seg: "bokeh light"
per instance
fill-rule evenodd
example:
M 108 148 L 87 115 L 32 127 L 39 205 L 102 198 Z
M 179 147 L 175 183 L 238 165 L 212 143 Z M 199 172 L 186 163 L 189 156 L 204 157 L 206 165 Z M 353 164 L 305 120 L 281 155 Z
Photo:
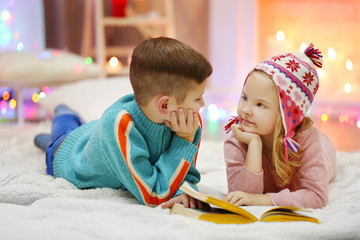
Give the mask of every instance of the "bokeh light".
M 328 115 L 327 114 L 323 114 L 321 117 L 321 118 L 323 122 L 327 122 L 328 120 Z
M 0 17 L 3 21 L 7 22 L 11 19 L 11 15 L 9 11 L 5 10 L 3 10 L 0 15 Z
M 3 97 L 3 100 L 7 101 L 10 97 L 10 93 L 8 91 L 4 91 L 6 92 L 3 92 L 2 99 Z
M 111 57 L 109 61 L 109 65 L 114 68 L 118 66 L 119 65 L 119 61 L 117 57 Z
M 6 101 L 2 100 L 1 102 L 0 100 L 0 108 L 4 109 L 4 107 L 5 109 L 7 105 Z
M 49 95 L 50 90 L 51 89 L 47 86 L 43 86 L 42 91 L 43 92 L 47 95 L 48 93 Z
M 81 74 L 85 71 L 85 67 L 83 65 L 79 64 L 77 64 L 76 66 L 75 64 L 74 71 L 76 74 Z
M 285 35 L 283 31 L 279 30 L 276 35 L 277 40 L 282 41 L 286 40 L 285 39 Z
M 353 65 L 351 61 L 352 60 L 347 60 L 346 63 L 346 69 L 350 71 L 354 70 L 353 69 Z
M 11 99 L 9 103 L 9 107 L 12 109 L 15 109 L 17 104 L 16 100 L 15 99 Z
M 347 94 L 351 93 L 351 85 L 348 83 L 346 83 L 344 87 L 344 90 Z
M 44 99 L 46 96 L 47 95 L 43 92 L 40 92 L 39 95 L 39 99 Z
M 85 60 L 85 63 L 88 64 L 92 64 L 93 62 L 92 58 L 91 57 L 87 57 Z
M 330 59 L 335 60 L 336 58 L 336 53 L 334 48 L 333 47 L 329 47 L 328 52 L 328 56 Z
M 17 45 L 17 51 L 23 51 L 24 49 L 24 44 L 21 42 L 20 41 Z
M 304 52 L 305 50 L 308 46 L 306 43 L 302 42 L 300 46 L 300 52 Z
M 219 111 L 218 107 L 214 104 L 209 104 L 208 109 L 207 107 L 208 113 L 208 119 L 211 123 L 212 122 L 218 121 L 219 117 Z
M 318 70 L 317 68 L 317 73 L 319 77 L 323 77 L 324 76 L 324 72 L 323 69 L 319 68 Z
M 39 94 L 37 93 L 33 93 L 32 97 L 32 101 L 35 103 L 37 103 L 39 100 Z

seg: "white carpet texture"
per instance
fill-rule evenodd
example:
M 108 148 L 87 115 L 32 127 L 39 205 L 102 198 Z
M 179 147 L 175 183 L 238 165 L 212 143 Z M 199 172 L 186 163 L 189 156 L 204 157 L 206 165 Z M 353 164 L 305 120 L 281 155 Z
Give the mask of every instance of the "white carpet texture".
M 329 202 L 327 207 L 313 211 L 319 216 L 322 223 L 318 224 L 301 222 L 285 223 L 264 223 L 260 222 L 243 225 L 220 225 L 169 214 L 169 210 L 164 210 L 159 207 L 152 208 L 141 205 L 126 191 L 107 189 L 79 190 L 70 183 L 62 179 L 58 179 L 45 175 L 45 154 L 33 146 L 33 138 L 37 133 L 48 132 L 51 126 L 50 122 L 43 122 L 39 124 L 28 124 L 24 126 L 9 125 L 5 124 L 0 125 L 0 239 L 164 239 L 307 239 L 360 239 L 360 152 L 352 153 L 339 152 L 337 156 L 338 166 L 336 179 L 329 187 Z M 198 167 L 202 175 L 202 180 L 199 186 L 202 190 L 226 193 L 227 189 L 223 156 L 223 143 L 203 140 L 198 159 Z

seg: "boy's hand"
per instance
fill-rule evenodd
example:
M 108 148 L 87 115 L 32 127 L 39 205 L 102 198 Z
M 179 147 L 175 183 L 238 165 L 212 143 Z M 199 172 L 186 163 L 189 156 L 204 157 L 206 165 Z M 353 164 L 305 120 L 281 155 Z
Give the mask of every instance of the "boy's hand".
M 209 205 L 194 198 L 184 193 L 173 198 L 166 202 L 161 206 L 163 209 L 167 208 L 171 208 L 175 203 L 183 204 L 185 208 L 202 209 L 208 209 L 209 207 Z
M 193 113 L 193 109 L 187 109 L 187 114 L 185 114 L 185 112 L 183 108 L 179 108 L 176 112 L 172 112 L 170 118 L 170 122 L 166 121 L 165 124 L 180 137 L 181 137 L 188 141 L 192 143 L 194 139 L 195 134 L 199 126 L 199 120 L 198 113 Z

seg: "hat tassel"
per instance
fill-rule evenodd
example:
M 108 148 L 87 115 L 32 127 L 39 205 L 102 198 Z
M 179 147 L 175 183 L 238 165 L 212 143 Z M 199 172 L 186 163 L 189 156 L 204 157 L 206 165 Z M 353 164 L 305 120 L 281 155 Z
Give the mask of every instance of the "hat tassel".
M 304 52 L 311 60 L 316 67 L 321 68 L 322 68 L 323 56 L 321 55 L 321 51 L 318 50 L 320 49 L 314 49 L 314 46 L 312 42 L 305 50 Z
M 292 152 L 296 152 L 298 151 L 300 147 L 299 143 L 297 143 L 294 139 L 286 137 L 283 139 L 283 143 L 285 152 L 285 158 L 287 163 L 289 162 L 288 155 L 288 146 Z
M 232 116 L 231 118 L 230 116 L 229 122 L 225 125 L 224 129 L 225 127 L 225 131 L 227 135 L 231 130 L 231 125 L 236 124 L 240 123 L 239 122 L 239 117 L 237 116 Z

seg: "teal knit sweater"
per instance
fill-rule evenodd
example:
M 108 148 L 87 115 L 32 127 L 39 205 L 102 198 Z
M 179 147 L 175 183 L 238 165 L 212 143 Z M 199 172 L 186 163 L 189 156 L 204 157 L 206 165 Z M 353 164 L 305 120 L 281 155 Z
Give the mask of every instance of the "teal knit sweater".
M 200 180 L 200 175 L 195 167 L 195 163 L 201 134 L 201 127 L 197 130 L 193 144 L 178 136 L 164 124 L 158 124 L 153 122 L 146 117 L 131 94 L 118 100 L 105 111 L 100 119 L 85 124 L 71 132 L 60 146 L 55 156 L 53 165 L 54 171 L 54 176 L 64 178 L 79 188 L 100 188 L 104 187 L 127 190 L 133 194 L 141 203 L 149 205 L 158 205 L 168 200 L 172 197 L 182 193 L 178 188 L 185 179 L 194 187 Z

